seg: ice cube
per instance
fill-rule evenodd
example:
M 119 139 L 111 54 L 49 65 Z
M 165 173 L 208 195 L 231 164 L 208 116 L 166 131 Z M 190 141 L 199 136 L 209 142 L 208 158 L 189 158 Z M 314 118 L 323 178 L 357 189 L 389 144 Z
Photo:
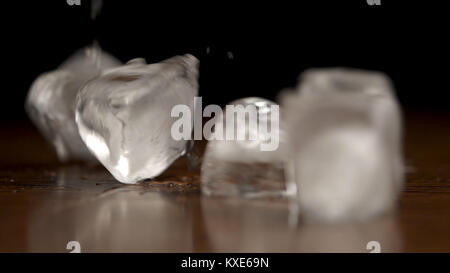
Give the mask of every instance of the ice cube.
M 282 194 L 286 193 L 286 185 L 284 179 L 283 167 L 282 148 L 278 145 L 280 136 L 278 106 L 273 102 L 262 98 L 250 97 L 231 102 L 227 107 L 224 114 L 216 118 L 215 130 L 211 139 L 207 145 L 201 169 L 201 184 L 202 192 L 208 195 L 239 196 L 244 196 L 248 197 L 265 195 Z M 229 108 L 231 106 L 242 106 L 247 112 L 235 114 L 238 110 Z M 255 114 L 249 114 L 253 109 Z M 233 132 L 228 131 L 233 127 Z M 230 119 L 233 115 L 235 118 Z
M 33 83 L 26 99 L 25 108 L 30 118 L 49 142 L 55 147 L 58 156 L 61 161 L 78 160 L 96 161 L 94 156 L 90 153 L 83 143 L 79 135 L 75 122 L 75 117 L 74 106 L 76 95 L 80 87 L 87 81 L 99 75 L 102 70 L 120 65 L 120 61 L 108 54 L 102 51 L 97 45 L 81 49 L 75 53 L 59 67 L 55 70 L 40 75 Z
M 303 73 L 297 93 L 285 95 L 282 102 L 290 146 L 287 150 L 291 157 L 288 177 L 297 183 L 299 205 L 306 218 L 329 221 L 338 221 L 367 218 L 386 211 L 393 207 L 403 183 L 403 164 L 401 134 L 402 129 L 399 106 L 395 98 L 390 80 L 383 73 L 340 68 L 342 69 L 315 69 Z
M 191 55 L 173 57 L 159 63 L 147 65 L 143 59 L 135 59 L 120 67 L 106 71 L 100 76 L 86 84 L 79 92 L 76 105 L 76 120 L 79 132 L 84 142 L 89 149 L 117 180 L 124 183 L 135 183 L 141 180 L 157 176 L 170 166 L 172 162 L 185 153 L 188 140 L 175 140 L 171 134 L 171 127 L 176 118 L 171 117 L 172 106 L 183 104 L 193 111 L 194 96 L 198 93 L 198 60 Z

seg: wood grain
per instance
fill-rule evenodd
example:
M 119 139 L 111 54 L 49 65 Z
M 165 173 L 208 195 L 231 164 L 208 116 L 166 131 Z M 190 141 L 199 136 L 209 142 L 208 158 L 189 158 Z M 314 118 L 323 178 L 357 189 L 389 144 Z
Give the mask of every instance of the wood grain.
M 82 252 L 368 252 L 365 245 L 370 241 L 380 241 L 382 252 L 450 252 L 450 117 L 447 113 L 408 111 L 405 115 L 405 154 L 409 170 L 405 187 L 395 213 L 377 218 L 367 222 L 332 225 L 297 223 L 288 201 L 283 199 L 251 200 L 203 197 L 199 192 L 199 171 L 187 171 L 184 159 L 179 160 L 172 168 L 153 181 L 145 181 L 136 185 L 124 185 L 116 182 L 103 167 L 78 164 L 63 165 L 59 164 L 52 150 L 29 123 L 6 123 L 1 126 L 0 148 L 2 152 L 0 159 L 0 252 L 68 252 L 65 245 L 70 241 L 80 241 Z

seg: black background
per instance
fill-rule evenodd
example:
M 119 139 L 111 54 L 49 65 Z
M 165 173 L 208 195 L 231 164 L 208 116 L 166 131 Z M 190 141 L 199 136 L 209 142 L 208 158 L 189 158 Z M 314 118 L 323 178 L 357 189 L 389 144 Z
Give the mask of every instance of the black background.
M 345 66 L 384 71 L 393 79 L 400 101 L 404 107 L 446 110 L 450 108 L 447 99 L 448 25 L 445 8 L 430 1 L 405 1 L 381 0 L 382 6 L 369 6 L 365 0 L 325 1 L 244 1 L 217 1 L 201 2 L 193 1 L 156 3 L 152 1 L 105 1 L 102 12 L 94 23 L 90 18 L 90 1 L 81 0 L 81 6 L 69 6 L 65 0 L 53 1 L 15 1 L 1 4 L 2 36 L 2 95 L 3 101 L 0 116 L 2 120 L 27 120 L 23 105 L 26 94 L 32 82 L 40 73 L 54 69 L 76 50 L 91 43 L 96 38 L 101 47 L 123 61 L 143 56 L 150 64 L 178 54 L 191 53 L 200 60 L 200 92 L 204 105 L 213 103 L 223 105 L 234 99 L 246 96 L 258 96 L 274 99 L 280 89 L 295 86 L 299 73 L 308 68 L 319 67 Z M 232 52 L 234 58 L 230 59 L 226 52 Z M 209 46 L 210 54 L 205 53 Z
M 71 272 L 83 272 L 88 268 L 93 271 L 106 272 L 110 271 L 129 272 L 143 271 L 172 272 L 299 272 L 306 271 L 311 268 L 322 271 L 328 270 L 332 272 L 338 271 L 353 272 L 361 272 L 361 270 L 372 272 L 383 272 L 389 267 L 398 271 L 405 270 L 438 271 L 446 266 L 449 254 L 394 254 L 390 253 L 364 254 L 340 253 L 336 254 L 264 253 L 243 253 L 239 254 L 221 253 L 195 253 L 183 254 L 179 253 L 125 254 L 77 253 L 79 254 L 4 254 L 0 255 L 4 262 L 14 264 L 16 269 L 24 271 L 30 269 L 41 269 L 46 272 L 61 272 L 62 268 L 70 267 Z M 239 258 L 269 258 L 269 268 L 242 268 L 217 266 L 217 261 L 223 261 L 228 257 Z M 181 261 L 189 257 L 196 259 L 216 259 L 216 266 L 211 271 L 207 268 L 181 268 Z

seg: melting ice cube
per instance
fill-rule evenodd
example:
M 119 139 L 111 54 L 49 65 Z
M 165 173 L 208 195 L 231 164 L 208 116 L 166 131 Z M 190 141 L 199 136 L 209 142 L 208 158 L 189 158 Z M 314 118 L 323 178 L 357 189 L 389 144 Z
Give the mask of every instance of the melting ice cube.
M 171 117 L 171 110 L 176 105 L 187 105 L 193 113 L 194 96 L 198 93 L 198 60 L 191 55 L 173 57 L 159 63 L 147 65 L 143 59 L 135 59 L 120 67 L 106 71 L 100 76 L 86 84 L 79 92 L 76 105 L 76 120 L 79 132 L 84 142 L 89 149 L 117 180 L 124 183 L 135 183 L 141 180 L 157 176 L 170 166 L 172 162 L 185 153 L 188 140 L 175 140 L 171 135 L 171 127 L 176 118 Z
M 287 191 L 284 179 L 282 154 L 278 141 L 280 137 L 278 107 L 275 103 L 265 99 L 254 97 L 250 97 L 237 100 L 230 103 L 224 113 L 216 119 L 215 130 L 211 139 L 207 145 L 201 169 L 202 192 L 208 195 L 246 196 L 248 197 L 271 194 L 283 194 Z M 272 143 L 277 142 L 271 149 L 264 149 L 264 144 Z M 243 106 L 244 112 L 239 112 L 238 108 L 231 109 L 230 106 Z
M 100 74 L 102 70 L 120 65 L 119 61 L 110 55 L 102 51 L 99 47 L 95 46 L 85 48 L 78 51 L 67 60 L 56 70 L 42 74 L 35 80 L 31 87 L 26 100 L 25 107 L 28 114 L 31 119 L 48 141 L 52 143 L 60 160 L 65 161 L 73 159 L 78 160 L 96 160 L 85 146 L 80 137 L 75 122 L 75 118 L 74 105 L 77 92 L 84 83 Z
M 290 158 L 288 177 L 297 183 L 299 204 L 301 209 L 307 218 L 334 221 L 354 219 L 363 219 L 385 211 L 393 207 L 402 185 L 403 175 L 403 164 L 401 142 L 401 125 L 400 110 L 393 93 L 392 86 L 387 76 L 377 72 L 347 69 L 317 69 L 303 73 L 297 93 L 285 95 L 282 101 L 285 112 L 286 129 L 288 133 L 290 146 L 288 150 Z

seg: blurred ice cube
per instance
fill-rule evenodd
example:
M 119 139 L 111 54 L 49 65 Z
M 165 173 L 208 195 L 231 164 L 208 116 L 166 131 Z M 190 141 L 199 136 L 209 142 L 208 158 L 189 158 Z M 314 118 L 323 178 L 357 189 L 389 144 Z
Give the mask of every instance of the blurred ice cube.
M 76 96 L 79 89 L 84 83 L 100 74 L 105 69 L 111 68 L 120 65 L 120 62 L 112 56 L 104 52 L 96 45 L 90 47 L 84 48 L 76 52 L 57 69 L 40 75 L 33 83 L 26 99 L 25 108 L 30 118 L 46 138 L 55 148 L 58 156 L 61 161 L 74 160 L 81 160 L 96 161 L 94 156 L 90 153 L 83 143 L 79 135 L 75 122 L 75 117 L 74 106 Z
M 228 104 L 223 116 L 219 117 L 216 121 L 214 135 L 207 145 L 201 169 L 202 192 L 208 195 L 237 196 L 251 197 L 265 195 L 277 195 L 286 193 L 283 168 L 282 147 L 278 145 L 280 135 L 279 124 L 278 105 L 271 101 L 255 97 L 249 97 L 234 101 Z M 245 109 L 246 113 L 241 112 L 237 114 L 230 112 L 238 109 L 231 110 L 230 106 L 240 106 Z M 233 132 L 228 131 L 233 126 Z M 230 119 L 231 115 L 235 117 Z
M 186 105 L 193 112 L 194 97 L 198 91 L 198 60 L 191 55 L 173 57 L 159 63 L 147 65 L 143 59 L 135 59 L 120 67 L 106 71 L 100 76 L 86 84 L 79 92 L 76 105 L 76 120 L 79 132 L 84 142 L 90 150 L 118 181 L 125 183 L 135 183 L 141 180 L 155 177 L 161 173 L 186 151 L 188 140 L 175 140 L 171 134 L 171 127 L 176 118 L 171 117 L 171 110 L 176 105 Z
M 290 146 L 288 150 L 291 159 L 287 176 L 297 183 L 299 201 L 301 210 L 307 218 L 331 221 L 337 221 L 367 218 L 386 211 L 394 206 L 403 182 L 403 164 L 401 138 L 402 127 L 399 107 L 393 93 L 393 89 L 389 79 L 383 73 L 339 68 L 341 69 L 315 69 L 303 73 L 297 93 L 285 94 L 282 100 Z

